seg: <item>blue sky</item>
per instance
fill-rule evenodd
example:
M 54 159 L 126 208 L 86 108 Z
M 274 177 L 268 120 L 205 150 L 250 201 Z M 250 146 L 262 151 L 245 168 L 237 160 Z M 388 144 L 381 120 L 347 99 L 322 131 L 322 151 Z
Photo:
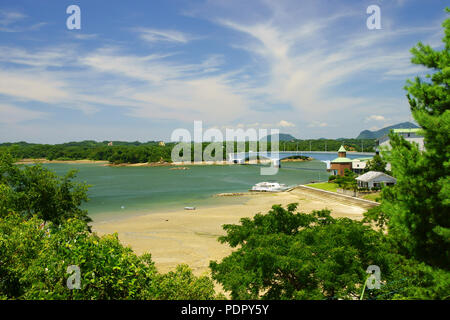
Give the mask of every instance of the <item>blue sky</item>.
M 193 120 L 202 120 L 204 128 L 274 128 L 302 139 L 311 138 L 355 137 L 363 129 L 375 129 L 411 119 L 404 89 L 406 79 L 423 74 L 423 69 L 410 63 L 410 48 L 420 41 L 439 49 L 442 45 L 442 21 L 446 18 L 442 0 L 352 0 L 232 1 L 125 1 L 1 0 L 0 5 L 0 141 L 21 141 L 51 143 L 85 140 L 169 140 L 173 129 L 185 128 L 193 132 Z M 68 30 L 66 8 L 74 3 L 81 8 L 81 30 Z M 368 30 L 366 8 L 373 3 L 381 8 L 381 30 Z

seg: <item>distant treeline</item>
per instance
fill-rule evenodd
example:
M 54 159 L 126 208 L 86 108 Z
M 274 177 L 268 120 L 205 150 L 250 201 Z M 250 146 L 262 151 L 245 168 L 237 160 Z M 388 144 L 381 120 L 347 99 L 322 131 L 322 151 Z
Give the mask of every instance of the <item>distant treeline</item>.
M 23 142 L 11 143 L 4 143 L 0 144 L 0 152 L 9 151 L 15 158 L 20 159 L 30 158 L 33 159 L 44 158 L 50 160 L 79 160 L 83 159 L 96 160 L 104 160 L 114 164 L 126 163 L 165 162 L 171 162 L 171 152 L 176 143 L 169 143 L 161 144 L 155 141 L 151 141 L 143 143 L 139 142 L 129 142 L 113 141 L 112 146 L 108 145 L 109 141 L 98 142 L 94 141 L 83 141 L 52 145 L 46 144 L 35 144 Z M 342 144 L 349 151 L 359 151 L 374 152 L 375 146 L 375 140 L 371 139 L 357 140 L 358 139 L 332 140 L 321 139 L 319 140 L 307 140 L 279 141 L 279 151 L 337 151 Z M 256 151 L 251 143 L 245 142 L 245 151 L 251 150 Z M 194 144 L 191 144 L 191 160 L 194 161 Z M 226 152 L 225 143 L 223 143 L 223 159 L 226 159 Z M 202 143 L 202 151 L 211 143 Z M 234 144 L 234 151 L 239 150 L 236 141 Z M 271 150 L 271 144 L 267 143 L 267 150 Z

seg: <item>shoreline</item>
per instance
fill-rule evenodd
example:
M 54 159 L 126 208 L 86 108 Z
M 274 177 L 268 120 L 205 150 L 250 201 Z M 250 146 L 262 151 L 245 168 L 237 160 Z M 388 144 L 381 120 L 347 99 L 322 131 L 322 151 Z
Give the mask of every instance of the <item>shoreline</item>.
M 213 165 L 234 165 L 226 161 L 212 161 L 190 162 L 157 162 L 135 163 L 119 163 L 117 164 L 111 163 L 107 160 L 91 160 L 87 159 L 73 160 L 50 160 L 43 158 L 38 158 L 34 159 L 30 158 L 24 158 L 14 163 L 17 164 L 36 164 L 40 163 L 49 164 L 102 164 L 103 166 L 116 167 L 169 167 L 190 166 Z M 304 162 L 311 161 L 314 159 L 310 157 L 306 159 L 284 159 L 280 162 Z M 252 160 L 244 162 L 246 164 L 269 164 L 271 160 Z
M 161 210 L 151 213 L 136 215 L 117 217 L 119 219 L 98 221 L 92 223 L 93 231 L 100 235 L 118 233 L 119 238 L 122 243 L 131 247 L 135 253 L 140 254 L 147 252 L 151 253 L 154 262 L 159 271 L 164 272 L 173 271 L 177 265 L 184 263 L 189 265 L 197 276 L 209 270 L 209 261 L 214 260 L 218 261 L 231 253 L 233 249 L 226 244 L 222 244 L 217 241 L 218 237 L 225 234 L 222 228 L 223 224 L 237 224 L 241 218 L 246 217 L 250 218 L 259 213 L 267 213 L 274 204 L 286 205 L 295 202 L 299 203 L 298 211 L 308 213 L 314 210 L 331 209 L 333 217 L 347 217 L 352 219 L 361 220 L 366 209 L 358 204 L 348 202 L 344 199 L 334 199 L 299 188 L 295 188 L 289 192 L 246 194 L 235 195 L 242 198 L 244 202 L 240 204 L 232 203 L 201 207 L 191 210 L 180 209 L 168 211 Z
M 164 162 L 130 163 L 121 163 L 117 164 L 111 163 L 104 164 L 104 166 L 119 167 L 154 167 L 171 166 L 175 167 L 180 166 L 199 166 L 206 165 L 211 166 L 216 165 L 220 166 L 225 165 L 235 165 L 226 161 L 200 161 L 198 162 Z M 244 163 L 245 164 L 268 164 L 272 161 L 268 160 L 251 160 Z M 280 162 L 303 162 L 312 161 L 314 158 L 309 158 L 307 159 L 284 159 Z
M 34 159 L 28 158 L 24 158 L 14 163 L 17 164 L 36 164 L 41 163 L 50 164 L 54 163 L 54 164 L 58 163 L 59 164 L 104 164 L 108 162 L 107 160 L 90 160 L 86 159 L 78 160 L 50 160 L 43 158 L 38 158 Z

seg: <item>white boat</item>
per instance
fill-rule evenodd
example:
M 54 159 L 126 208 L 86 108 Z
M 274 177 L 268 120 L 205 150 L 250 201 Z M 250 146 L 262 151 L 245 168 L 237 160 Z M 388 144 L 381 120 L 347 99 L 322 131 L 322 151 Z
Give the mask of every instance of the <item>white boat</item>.
M 251 190 L 250 191 L 270 192 L 278 192 L 283 191 L 288 189 L 288 188 L 285 184 L 281 184 L 276 182 L 260 182 L 253 186 Z
M 197 208 L 193 207 L 184 207 L 185 210 L 194 210 Z

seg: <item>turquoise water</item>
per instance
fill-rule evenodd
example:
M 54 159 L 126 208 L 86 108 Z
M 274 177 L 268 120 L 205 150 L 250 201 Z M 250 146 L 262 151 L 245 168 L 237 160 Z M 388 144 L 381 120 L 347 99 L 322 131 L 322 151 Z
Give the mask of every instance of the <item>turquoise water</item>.
M 85 182 L 92 186 L 88 193 L 90 201 L 84 205 L 95 222 L 125 215 L 144 213 L 150 213 L 157 210 L 177 210 L 189 206 L 197 207 L 215 205 L 222 203 L 227 204 L 243 201 L 240 197 L 211 197 L 215 194 L 229 192 L 245 192 L 255 184 L 262 181 L 275 181 L 291 186 L 310 182 L 312 180 L 327 180 L 326 165 L 322 162 L 315 160 L 307 162 L 289 162 L 283 163 L 277 174 L 272 176 L 260 176 L 261 167 L 257 165 L 189 166 L 190 170 L 170 170 L 170 167 L 110 167 L 97 164 L 45 164 L 45 166 L 61 176 L 71 169 L 79 170 L 76 180 Z

